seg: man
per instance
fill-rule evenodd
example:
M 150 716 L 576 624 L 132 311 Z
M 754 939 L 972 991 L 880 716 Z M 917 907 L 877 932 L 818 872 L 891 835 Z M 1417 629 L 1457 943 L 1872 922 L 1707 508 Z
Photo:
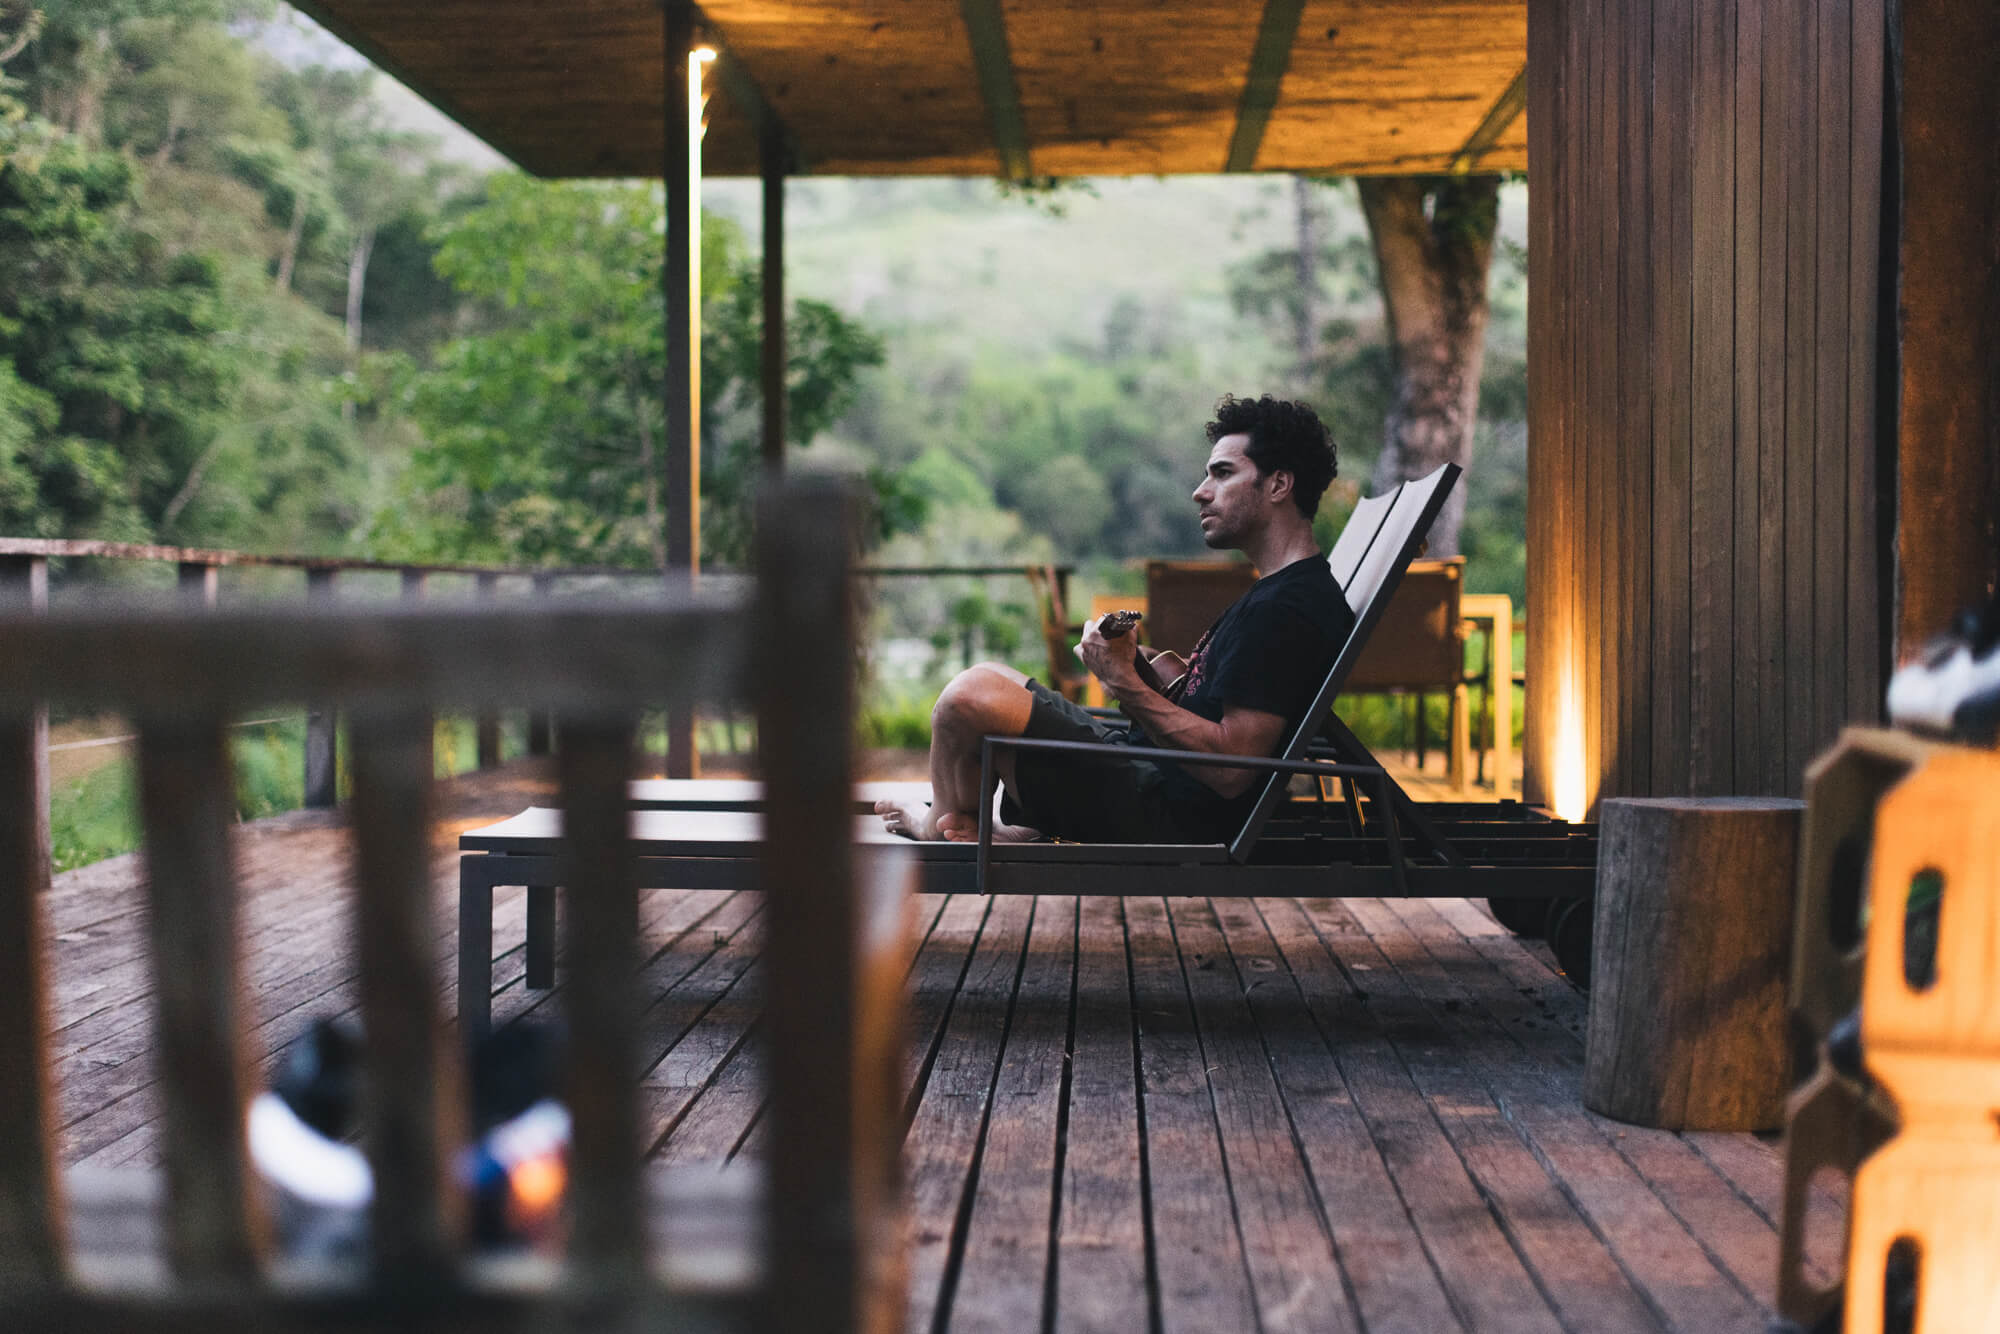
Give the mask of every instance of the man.
M 1129 733 L 1109 726 L 1057 693 L 1001 663 L 981 663 L 961 673 L 944 689 L 934 709 L 930 770 L 934 798 L 930 806 L 879 803 L 887 828 L 920 839 L 968 840 L 977 838 L 981 736 L 997 734 L 1218 754 L 1269 756 L 1301 722 L 1355 619 L 1312 536 L 1312 517 L 1337 468 L 1335 445 L 1312 409 L 1303 403 L 1224 396 L 1205 432 L 1211 448 L 1203 480 L 1193 493 L 1205 542 L 1211 548 L 1241 550 L 1263 575 L 1205 634 L 1188 664 L 1186 686 L 1171 700 L 1145 683 L 1135 665 L 1135 635 L 1105 638 L 1095 624 L 1086 627 L 1078 654 L 1133 720 Z M 1225 840 L 1240 827 L 1268 775 L 1248 770 L 1002 749 L 995 762 L 1006 795 L 995 837 L 1015 841 L 1050 836 L 1082 841 L 1205 842 Z

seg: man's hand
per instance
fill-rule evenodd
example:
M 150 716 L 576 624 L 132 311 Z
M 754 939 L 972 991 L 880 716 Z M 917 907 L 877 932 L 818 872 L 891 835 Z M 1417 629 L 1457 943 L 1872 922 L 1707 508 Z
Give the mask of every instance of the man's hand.
M 1098 621 L 1094 619 L 1085 624 L 1083 638 L 1075 650 L 1086 668 L 1115 693 L 1141 687 L 1143 683 L 1133 665 L 1137 647 L 1135 634 L 1129 633 L 1108 640 L 1100 633 Z

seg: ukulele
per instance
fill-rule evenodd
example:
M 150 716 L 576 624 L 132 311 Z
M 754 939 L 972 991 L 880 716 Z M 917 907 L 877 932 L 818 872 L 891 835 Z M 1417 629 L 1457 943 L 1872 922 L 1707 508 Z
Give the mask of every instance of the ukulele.
M 1163 651 L 1154 655 L 1150 660 L 1141 652 L 1135 652 L 1133 661 L 1136 671 L 1146 685 L 1172 702 L 1178 702 L 1187 685 L 1187 664 L 1175 653 Z M 1099 634 L 1106 639 L 1120 638 L 1131 632 L 1142 618 L 1142 613 L 1132 610 L 1116 610 L 1102 617 L 1098 623 Z M 1163 679 L 1163 672 L 1173 672 L 1171 679 Z

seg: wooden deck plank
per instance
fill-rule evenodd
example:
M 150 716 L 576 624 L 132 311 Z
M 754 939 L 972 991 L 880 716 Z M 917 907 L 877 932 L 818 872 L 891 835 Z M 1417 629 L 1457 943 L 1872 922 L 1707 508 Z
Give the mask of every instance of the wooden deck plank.
M 1389 1053 L 1372 1033 L 1365 1006 L 1294 901 L 1223 901 L 1214 906 L 1237 967 L 1258 979 L 1245 989 L 1312 1177 L 1325 1208 L 1343 1277 L 1369 1334 L 1429 1334 L 1460 1322 L 1348 1078 L 1356 1047 L 1375 1045 L 1378 1059 Z
M 993 903 L 961 985 L 908 1136 L 906 1158 L 910 1298 L 905 1325 L 912 1330 L 929 1329 L 939 1308 L 950 1310 L 968 1191 L 975 1187 L 991 1102 L 1032 915 L 1033 899 L 1002 898 Z
M 1348 903 L 1313 902 L 1306 914 L 1348 968 L 1367 980 L 1370 1021 L 1411 1085 L 1399 1102 L 1415 1101 L 1436 1129 L 1422 1128 L 1427 1144 L 1413 1162 L 1391 1161 L 1399 1184 L 1410 1194 L 1421 1182 L 1419 1225 L 1439 1259 L 1468 1325 L 1477 1329 L 1529 1322 L 1547 1326 L 1566 1314 L 1571 1327 L 1598 1330 L 1649 1330 L 1656 1327 L 1649 1312 L 1513 1124 L 1510 1111 L 1442 1037 L 1424 999 L 1402 975 L 1394 941 L 1383 941 Z M 1416 1111 L 1405 1111 L 1403 1127 L 1424 1126 Z
M 1772 1215 L 1755 1209 L 1730 1179 L 1680 1133 L 1627 1127 L 1618 1132 L 1617 1145 L 1658 1196 L 1745 1293 L 1760 1302 L 1768 1299 L 1777 1265 L 1777 1238 Z M 1522 1004 L 1490 1006 L 1488 1012 L 1510 1030 L 1528 1053 L 1566 1063 L 1582 1055 L 1575 1033 L 1559 1023 L 1552 1026 L 1541 1012 L 1530 1018 Z M 1396 905 L 1399 913 L 1436 956 L 1441 945 L 1455 962 L 1467 960 L 1463 948 L 1452 941 L 1450 924 L 1433 904 Z M 1511 960 L 1503 950 L 1484 956 L 1509 983 L 1534 976 L 1533 966 L 1516 952 Z M 1427 914 L 1437 919 L 1435 924 L 1421 920 Z
M 1157 1317 L 1164 1332 L 1255 1329 L 1256 1304 L 1238 1230 L 1203 1055 L 1179 957 L 1163 900 L 1146 898 L 1126 901 L 1127 936 L 1140 1043 L 1140 1081 L 1150 1193 L 1149 1227 L 1157 1266 Z
M 1122 907 L 1119 900 L 1091 898 L 1080 902 L 1065 1143 L 1057 1237 L 1054 1327 L 1057 1331 L 1108 1330 L 1132 1323 L 1135 1313 L 1151 1308 L 1145 1216 L 1146 1187 L 1137 1083 L 1137 1047 Z
M 1036 898 L 1034 913 L 978 1168 L 978 1188 L 969 1216 L 950 1317 L 951 1328 L 973 1334 L 1011 1334 L 1041 1327 L 1050 1292 L 1052 1227 L 1063 1154 L 1060 1139 L 1076 958 L 1077 902 L 1074 898 Z
M 1170 915 L 1195 1013 L 1236 1213 L 1263 1328 L 1268 1331 L 1357 1331 L 1361 1324 L 1341 1281 L 1324 1212 L 1301 1158 L 1296 1131 L 1276 1081 L 1244 991 L 1261 975 L 1238 972 L 1209 900 L 1174 900 Z
M 1459 1036 L 1456 1045 L 1563 1181 L 1577 1204 L 1634 1282 L 1672 1326 L 1707 1331 L 1759 1330 L 1765 1317 L 1758 1302 L 1734 1284 L 1710 1250 L 1658 1196 L 1621 1146 L 1632 1137 L 1673 1137 L 1671 1133 L 1618 1125 L 1583 1110 L 1578 1094 L 1581 1050 L 1569 1055 L 1570 1039 L 1496 970 L 1474 966 L 1478 953 L 1424 904 L 1360 900 L 1351 905 L 1439 1026 Z M 1523 1059 L 1524 1035 L 1534 1043 L 1541 1060 Z

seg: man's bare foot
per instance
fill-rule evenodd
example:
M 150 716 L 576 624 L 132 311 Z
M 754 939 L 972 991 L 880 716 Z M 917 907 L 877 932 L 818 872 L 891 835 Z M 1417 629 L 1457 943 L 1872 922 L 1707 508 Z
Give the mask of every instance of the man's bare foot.
M 938 819 L 938 836 L 948 841 L 976 842 L 978 837 L 978 823 L 976 817 L 958 812 L 948 812 Z M 997 843 L 1015 843 L 1040 841 L 1044 835 L 1031 827 L 996 822 L 993 827 L 993 840 Z
M 884 799 L 875 804 L 875 812 L 883 818 L 886 829 L 892 834 L 925 841 L 933 841 L 945 836 L 939 832 L 939 819 L 930 803 L 898 802 Z

